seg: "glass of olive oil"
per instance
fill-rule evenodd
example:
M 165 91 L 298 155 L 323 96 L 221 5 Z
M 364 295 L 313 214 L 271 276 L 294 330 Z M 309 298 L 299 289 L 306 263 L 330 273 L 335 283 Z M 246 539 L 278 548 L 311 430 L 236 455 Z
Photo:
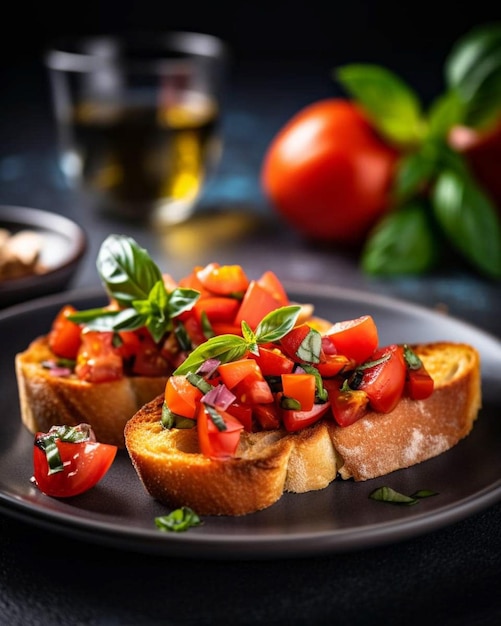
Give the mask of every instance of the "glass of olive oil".
M 62 43 L 47 51 L 46 60 L 51 84 L 60 151 L 60 165 L 67 178 L 75 187 L 84 191 L 98 208 L 124 218 L 141 221 L 154 219 L 164 224 L 181 222 L 191 216 L 207 180 L 215 171 L 222 153 L 221 110 L 228 55 L 227 44 L 212 35 L 186 32 L 167 32 L 160 35 L 100 36 Z

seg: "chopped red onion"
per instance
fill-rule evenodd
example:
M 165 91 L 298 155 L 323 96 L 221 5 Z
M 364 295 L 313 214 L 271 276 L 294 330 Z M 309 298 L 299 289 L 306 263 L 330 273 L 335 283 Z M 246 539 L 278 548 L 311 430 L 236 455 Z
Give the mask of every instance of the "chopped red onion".
M 225 410 L 236 400 L 236 396 L 223 384 L 219 384 L 208 392 L 202 397 L 201 401 L 211 406 Z

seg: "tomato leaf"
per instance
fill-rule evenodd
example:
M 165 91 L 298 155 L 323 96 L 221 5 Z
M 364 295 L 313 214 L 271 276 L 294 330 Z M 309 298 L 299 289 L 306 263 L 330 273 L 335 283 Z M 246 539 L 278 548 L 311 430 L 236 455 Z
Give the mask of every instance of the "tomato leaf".
M 494 23 L 481 26 L 473 29 L 455 43 L 445 63 L 445 77 L 449 89 L 457 93 L 466 106 L 463 123 L 468 126 L 479 128 L 484 127 L 498 117 L 501 106 L 501 23 Z
M 380 66 L 368 64 L 351 64 L 336 69 L 334 75 L 344 88 L 362 107 L 377 130 L 392 143 L 400 145 L 405 145 L 418 143 L 423 135 L 425 128 L 420 102 L 414 90 L 396 75 L 387 69 Z
M 501 226 L 495 210 L 490 200 L 472 178 L 452 169 L 445 169 L 439 175 L 432 191 L 432 204 L 435 215 L 439 223 L 455 247 L 474 265 L 486 274 L 496 278 L 501 278 Z
M 391 275 L 415 273 L 422 273 L 433 267 L 437 259 L 437 241 L 429 218 L 426 200 L 419 201 L 415 200 L 404 207 L 387 215 L 381 220 L 368 238 L 362 251 L 361 261 L 362 267 L 369 274 Z

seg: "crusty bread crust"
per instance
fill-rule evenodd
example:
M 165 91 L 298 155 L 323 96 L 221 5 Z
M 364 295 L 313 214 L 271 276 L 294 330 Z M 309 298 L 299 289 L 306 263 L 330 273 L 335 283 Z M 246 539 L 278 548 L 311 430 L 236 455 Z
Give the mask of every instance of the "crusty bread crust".
M 125 430 L 126 445 L 134 468 L 151 496 L 173 507 L 189 506 L 202 515 L 242 515 L 265 508 L 276 502 L 286 491 L 303 492 L 326 487 L 336 476 L 337 470 L 336 456 L 324 421 L 291 436 L 283 429 L 253 433 L 243 432 L 235 458 L 225 459 L 210 459 L 199 451 L 196 429 L 163 429 L 160 418 L 164 396 L 160 395 L 140 410 L 127 424 Z
M 394 410 L 387 414 L 369 413 L 353 425 L 341 429 L 330 416 L 302 431 L 293 434 L 282 430 L 251 433 L 243 432 L 235 459 L 212 460 L 199 452 L 196 430 L 163 429 L 160 422 L 163 394 L 144 406 L 125 426 L 126 446 L 135 469 L 149 494 L 169 506 L 189 506 L 202 515 L 242 515 L 268 507 L 279 499 L 285 491 L 299 493 L 324 488 L 337 477 L 365 480 L 417 464 L 450 449 L 470 432 L 481 405 L 480 370 L 479 354 L 472 347 L 464 344 L 437 343 L 413 347 L 435 380 L 435 390 L 431 397 L 417 402 L 404 397 Z
M 99 442 L 125 447 L 124 428 L 127 421 L 145 404 L 164 391 L 167 377 L 125 377 L 118 381 L 94 384 L 79 380 L 74 376 L 67 378 L 52 375 L 49 370 L 41 366 L 44 360 L 55 359 L 49 347 L 46 335 L 34 340 L 25 351 L 16 355 L 15 364 L 22 422 L 33 433 L 46 432 L 54 425 L 77 425 L 81 423 L 87 423 L 91 425 Z

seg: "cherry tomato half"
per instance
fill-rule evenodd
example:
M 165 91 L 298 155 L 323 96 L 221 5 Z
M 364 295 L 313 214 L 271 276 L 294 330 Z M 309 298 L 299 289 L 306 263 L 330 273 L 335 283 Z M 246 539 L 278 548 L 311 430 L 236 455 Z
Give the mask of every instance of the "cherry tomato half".
M 49 473 L 49 467 L 45 452 L 35 444 L 33 451 L 34 479 L 37 486 L 46 495 L 59 498 L 66 498 L 81 494 L 93 487 L 104 477 L 114 461 L 117 451 L 117 446 L 91 441 L 75 443 L 60 441 L 56 442 L 64 469 L 55 473 Z M 43 433 L 37 433 L 36 437 L 43 436 Z
M 262 165 L 261 178 L 262 189 L 274 207 L 298 231 L 313 239 L 347 244 L 361 241 L 373 225 L 389 209 L 389 194 L 398 154 L 380 139 L 357 106 L 350 101 L 338 98 L 321 100 L 302 109 L 279 131 L 269 146 Z

